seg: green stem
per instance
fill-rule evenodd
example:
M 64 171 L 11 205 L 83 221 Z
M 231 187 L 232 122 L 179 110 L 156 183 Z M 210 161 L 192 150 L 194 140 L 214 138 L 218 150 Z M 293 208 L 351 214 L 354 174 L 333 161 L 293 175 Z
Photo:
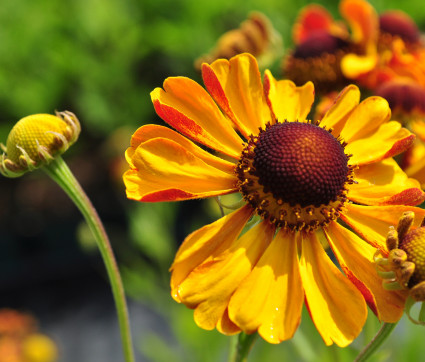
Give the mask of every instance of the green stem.
M 317 354 L 309 339 L 306 337 L 301 328 L 298 328 L 297 332 L 291 341 L 295 349 L 301 360 L 306 361 L 316 361 L 317 359 Z
M 127 307 L 123 285 L 118 268 L 109 240 L 102 223 L 94 207 L 67 165 L 60 156 L 56 156 L 54 160 L 42 169 L 62 188 L 75 204 L 81 212 L 94 235 L 106 268 L 111 286 L 115 302 L 123 347 L 123 352 L 126 362 L 134 362 L 134 358 Z
M 382 327 L 371 341 L 359 354 L 356 358 L 354 362 L 359 362 L 366 361 L 381 345 L 391 333 L 397 324 L 398 323 L 383 323 Z
M 238 337 L 238 341 L 234 355 L 233 362 L 246 362 L 248 357 L 248 355 L 258 335 L 257 333 L 250 334 L 246 334 L 242 332 L 241 332 Z

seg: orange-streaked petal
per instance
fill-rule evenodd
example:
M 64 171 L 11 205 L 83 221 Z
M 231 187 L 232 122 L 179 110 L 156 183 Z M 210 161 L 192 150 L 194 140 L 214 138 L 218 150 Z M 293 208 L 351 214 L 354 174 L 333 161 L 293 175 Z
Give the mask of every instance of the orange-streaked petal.
M 300 261 L 300 270 L 302 282 L 305 291 L 306 301 L 312 320 L 327 346 L 335 343 L 341 347 L 347 346 L 356 338 L 361 331 L 365 322 L 367 314 L 366 304 L 361 293 L 338 269 L 332 262 L 326 254 L 315 233 L 302 233 L 302 251 Z
M 315 90 L 312 82 L 307 82 L 305 85 L 298 87 L 290 80 L 283 80 L 277 81 L 273 76 L 270 71 L 266 70 L 264 78 L 264 90 L 269 106 L 273 113 L 275 119 L 281 122 L 285 120 L 293 122 L 297 120 L 304 121 L 309 113 L 314 100 Z
M 405 128 L 403 128 L 399 122 L 393 121 L 383 124 L 372 134 L 365 138 L 359 139 L 348 144 L 345 148 L 345 152 L 352 155 L 349 161 L 349 164 L 356 165 L 365 165 L 383 160 L 386 158 L 392 157 L 406 150 L 413 144 L 415 137 L 412 133 Z
M 355 170 L 355 183 L 348 186 L 348 198 L 357 203 L 369 205 L 386 205 L 390 204 L 407 205 L 417 205 L 421 203 L 425 200 L 425 193 L 420 189 L 420 185 L 418 181 L 408 177 L 393 158 L 389 158 L 380 162 L 369 165 L 362 166 Z
M 296 330 L 300 321 L 304 295 L 298 267 L 297 247 L 294 233 L 285 231 L 281 229 L 267 249 L 250 274 L 242 283 L 231 298 L 229 305 L 229 314 L 231 319 L 245 331 L 250 332 L 257 330 L 262 337 L 269 343 L 278 343 L 292 337 Z
M 164 89 L 158 88 L 151 92 L 151 96 L 153 104 L 158 115 L 165 121 L 180 132 L 194 140 L 237 159 L 238 159 L 242 150 L 242 141 L 232 127 L 231 123 L 228 120 L 222 113 L 206 90 L 193 80 L 183 77 L 172 77 L 165 80 L 163 86 Z
M 171 294 L 176 301 L 181 302 L 178 293 L 178 288 L 190 272 L 208 259 L 211 260 L 229 248 L 236 240 L 249 219 L 252 215 L 253 211 L 250 206 L 247 205 L 227 215 L 212 223 L 201 228 L 187 236 L 185 240 L 180 247 L 176 255 L 173 263 L 170 269 L 172 271 L 171 280 Z
M 396 227 L 399 219 L 405 211 L 413 211 L 415 214 L 414 226 L 418 227 L 425 216 L 425 210 L 417 207 L 399 205 L 381 206 L 364 206 L 347 203 L 345 206 L 346 210 L 340 215 L 341 219 L 345 222 L 358 234 L 373 246 L 382 250 L 386 250 L 386 239 L 390 226 Z
M 383 98 L 374 96 L 366 99 L 359 104 L 351 114 L 340 134 L 344 141 L 348 143 L 370 136 L 374 132 L 380 127 L 380 125 L 389 120 L 391 116 L 391 111 L 387 101 Z
M 126 152 L 126 157 L 130 164 L 130 160 L 139 145 L 154 138 L 165 138 L 179 144 L 188 151 L 206 163 L 225 172 L 232 173 L 234 172 L 235 164 L 215 156 L 198 146 L 187 138 L 169 128 L 158 125 L 149 124 L 141 127 L 132 135 L 130 146 Z
M 270 110 L 266 102 L 261 81 L 261 77 L 256 60 L 252 55 L 246 53 L 234 57 L 229 60 L 220 59 L 209 65 L 205 63 L 202 66 L 202 74 L 205 85 L 209 92 L 221 108 L 234 123 L 237 128 L 246 138 L 251 134 L 258 134 L 258 128 L 264 128 L 266 124 L 272 120 Z
M 352 232 L 335 222 L 331 222 L 328 226 L 324 228 L 327 239 L 342 269 L 347 276 L 358 288 L 364 296 L 368 304 L 380 320 L 389 323 L 394 323 L 398 321 L 403 314 L 406 295 L 392 291 L 385 290 L 382 286 L 382 280 L 378 275 L 376 271 L 376 266 L 373 259 L 376 249 L 368 244 Z
M 333 129 L 332 133 L 337 136 L 340 135 L 341 131 L 345 124 L 348 118 L 356 107 L 359 105 L 360 99 L 360 92 L 357 86 L 353 85 L 349 85 L 342 90 L 338 95 L 333 104 L 326 113 L 320 123 L 321 127 L 331 128 Z
M 196 324 L 205 329 L 210 330 L 216 327 L 218 321 L 222 319 L 223 315 L 226 310 L 230 297 L 245 277 L 249 274 L 256 263 L 272 240 L 275 229 L 268 223 L 262 222 L 249 230 L 225 250 L 211 258 L 209 258 L 192 270 L 190 274 L 181 282 L 178 288 L 178 293 L 180 301 L 190 308 L 195 308 L 194 316 Z M 244 326 L 240 325 L 240 329 L 244 330 Z
M 352 41 L 358 45 L 361 49 L 362 55 L 352 53 L 345 55 L 341 61 L 341 71 L 348 79 L 355 79 L 361 75 L 366 73 L 374 69 L 378 61 L 377 50 L 377 44 L 379 32 L 379 20 L 378 15 L 373 7 L 366 0 L 342 0 L 340 4 L 340 13 L 348 22 L 350 26 L 352 34 Z
M 378 15 L 374 8 L 366 0 L 341 0 L 339 8 L 341 14 L 347 21 L 351 29 L 352 42 L 363 46 L 365 51 L 366 50 L 377 42 L 379 31 L 379 20 Z
M 171 140 L 164 138 L 155 138 L 141 144 L 131 156 L 131 161 L 135 168 L 126 172 L 123 177 L 126 187 L 127 197 L 134 200 L 155 202 L 164 201 L 174 201 L 215 196 L 231 193 L 237 191 L 237 177 L 226 170 L 221 170 L 208 164 L 181 145 Z

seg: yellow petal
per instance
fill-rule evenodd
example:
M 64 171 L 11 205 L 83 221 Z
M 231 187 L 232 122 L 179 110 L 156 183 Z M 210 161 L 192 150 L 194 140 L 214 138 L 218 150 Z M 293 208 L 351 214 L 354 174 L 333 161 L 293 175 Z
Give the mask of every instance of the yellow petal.
M 261 222 L 257 226 L 252 228 L 225 250 L 207 259 L 191 271 L 191 272 L 178 287 L 178 294 L 182 303 L 191 308 L 196 308 L 194 314 L 195 321 L 199 327 L 209 330 L 215 328 L 219 320 L 221 320 L 226 309 L 230 298 L 233 293 L 243 280 L 251 271 L 272 239 L 275 229 L 265 222 Z
M 273 113 L 275 119 L 281 122 L 285 120 L 293 122 L 297 120 L 304 121 L 309 113 L 314 100 L 314 86 L 312 82 L 308 82 L 304 85 L 298 88 L 291 80 L 283 80 L 277 81 L 273 76 L 270 71 L 266 70 L 264 80 L 264 90 L 269 106 Z
M 319 241 L 314 233 L 308 234 L 303 232 L 302 237 L 302 251 L 300 261 L 300 268 L 302 283 L 304 287 L 306 297 L 306 301 L 312 320 L 327 346 L 335 343 L 341 347 L 347 346 L 356 338 L 361 331 L 366 319 L 367 313 L 366 304 L 361 294 L 355 287 L 338 269 L 331 261 L 326 254 Z
M 418 163 L 425 159 L 425 144 L 418 136 L 413 129 L 413 132 L 416 136 L 414 144 L 405 152 L 400 162 L 404 170 Z
M 376 271 L 376 266 L 373 259 L 376 249 L 371 246 L 350 231 L 335 222 L 331 222 L 328 226 L 324 228 L 327 239 L 342 269 L 349 279 L 357 286 L 364 296 L 368 304 L 381 321 L 389 323 L 395 323 L 402 317 L 404 309 L 405 297 L 400 293 L 385 290 L 382 286 L 382 280 L 378 275 Z
M 422 188 L 425 189 L 425 158 L 419 162 L 410 166 L 405 170 L 407 175 L 413 178 L 414 178 L 420 182 Z
M 225 335 L 233 335 L 237 333 L 241 332 L 241 329 L 235 324 L 230 320 L 228 313 L 228 309 L 226 309 L 221 318 L 217 323 L 216 327 L 219 332 Z
M 171 282 L 172 295 L 175 300 L 180 302 L 180 298 L 177 291 L 179 286 L 191 271 L 207 259 L 211 259 L 228 249 L 235 241 L 241 232 L 247 222 L 252 215 L 253 211 L 250 206 L 246 205 L 245 206 L 223 217 L 211 224 L 207 225 L 187 236 L 177 253 L 170 269 L 172 271 Z
M 379 20 L 378 15 L 373 7 L 366 0 L 343 0 L 340 4 L 340 13 L 349 23 L 352 33 L 352 40 L 360 47 L 361 55 L 351 53 L 344 56 L 341 62 L 341 69 L 343 74 L 350 79 L 354 79 L 374 69 L 378 61 L 377 50 L 377 44 L 379 32 Z
M 386 158 L 392 157 L 408 149 L 413 143 L 415 136 L 406 129 L 401 127 L 400 122 L 392 121 L 381 125 L 381 126 L 372 134 L 365 138 L 359 139 L 348 144 L 345 149 L 346 153 L 354 155 L 350 158 L 349 163 L 353 165 L 364 165 L 380 161 Z
M 417 137 L 423 141 L 425 141 L 425 121 L 421 119 L 412 119 L 414 120 L 409 120 L 409 123 L 412 130 Z
M 277 343 L 291 338 L 295 332 L 300 321 L 304 295 L 298 268 L 297 248 L 294 233 L 288 233 L 281 229 L 250 274 L 238 288 L 232 297 L 229 304 L 229 314 L 232 320 L 246 332 L 251 332 L 258 330 L 259 334 L 269 343 Z
M 380 248 L 382 250 L 386 250 L 386 238 L 390 226 L 396 227 L 399 219 L 405 211 L 413 211 L 415 214 L 414 226 L 418 227 L 425 216 L 425 210 L 417 207 L 397 205 L 383 206 L 368 206 L 356 205 L 347 203 L 345 206 L 346 210 L 340 215 L 341 219 L 345 222 L 358 234 L 376 248 Z
M 420 185 L 418 181 L 414 179 L 408 178 L 398 165 L 394 159 L 388 158 L 378 163 L 362 166 L 355 170 L 355 180 L 358 183 L 349 185 L 348 198 L 357 203 L 372 205 L 398 204 L 409 205 L 417 205 L 421 203 L 425 200 L 425 193 L 420 189 Z
M 126 187 L 127 197 L 131 199 L 154 202 L 163 201 L 173 201 L 221 195 L 237 191 L 237 179 L 235 175 L 208 164 L 179 144 L 166 138 L 155 138 L 141 144 L 130 157 L 134 168 L 124 173 L 124 180 Z
M 420 182 L 422 188 L 425 188 L 425 158 L 424 158 L 417 163 L 410 166 L 406 169 L 406 174 L 416 179 Z
M 340 135 L 341 131 L 345 124 L 348 118 L 356 107 L 359 105 L 360 97 L 360 92 L 357 86 L 353 85 L 349 85 L 342 90 L 338 95 L 333 104 L 326 113 L 320 123 L 320 127 L 333 128 L 333 135 Z
M 232 125 L 219 109 L 209 94 L 197 83 L 189 78 L 181 77 L 174 77 L 166 79 L 163 85 L 164 89 L 158 88 L 151 92 L 151 96 L 153 104 L 158 115 L 165 121 L 180 132 L 193 139 L 211 148 L 238 159 L 242 150 L 242 141 L 232 127 Z
M 176 142 L 188 151 L 209 165 L 228 173 L 234 173 L 235 163 L 227 161 L 221 158 L 215 156 L 198 146 L 187 138 L 167 127 L 150 124 L 141 127 L 134 133 L 131 139 L 131 143 L 126 153 L 127 160 L 131 159 L 135 151 L 139 145 L 154 138 L 164 138 Z
M 415 139 L 413 146 L 406 151 L 403 157 L 403 167 L 405 171 L 408 176 L 416 179 L 422 186 L 422 188 L 425 188 L 425 145 L 420 139 Z
M 341 60 L 340 66 L 343 74 L 346 78 L 355 80 L 357 78 L 373 70 L 377 64 L 378 58 L 376 52 L 370 52 L 370 54 L 364 55 L 359 55 L 351 53 L 344 56 Z
M 374 96 L 366 99 L 360 103 L 350 115 L 340 135 L 349 144 L 354 141 L 368 137 L 379 128 L 379 126 L 390 119 L 391 113 L 388 103 L 384 98 Z
M 266 102 L 261 81 L 261 77 L 256 60 L 252 55 L 246 53 L 233 57 L 229 61 L 222 59 L 218 60 L 209 65 L 204 63 L 202 67 L 202 74 L 205 85 L 209 92 L 221 108 L 235 124 L 237 128 L 246 138 L 251 134 L 258 135 L 258 129 L 266 127 L 264 125 L 272 120 L 271 112 Z

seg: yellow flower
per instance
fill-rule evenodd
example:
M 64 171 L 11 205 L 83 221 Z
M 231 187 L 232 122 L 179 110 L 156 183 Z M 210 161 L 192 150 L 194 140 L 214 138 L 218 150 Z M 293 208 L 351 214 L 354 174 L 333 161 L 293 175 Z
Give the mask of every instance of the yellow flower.
M 418 217 L 425 215 L 425 210 L 405 205 L 418 205 L 425 197 L 417 181 L 408 178 L 391 157 L 403 151 L 413 143 L 414 136 L 397 122 L 390 121 L 390 110 L 386 101 L 379 97 L 371 97 L 359 103 L 360 93 L 357 87 L 350 85 L 342 91 L 320 122 L 312 123 L 306 119 L 314 100 L 314 88 L 311 81 L 300 88 L 286 80 L 277 80 L 266 70 L 263 83 L 255 58 L 247 53 L 228 60 L 220 60 L 202 66 L 202 75 L 207 91 L 194 81 L 183 77 L 168 78 L 164 83 L 164 89 L 157 88 L 150 94 L 157 114 L 180 133 L 159 125 L 146 125 L 137 130 L 125 155 L 131 168 L 123 175 L 129 199 L 148 202 L 171 201 L 203 198 L 239 192 L 246 202 L 241 208 L 190 234 L 181 246 L 172 265 L 171 287 L 173 299 L 194 309 L 195 322 L 204 329 L 216 329 L 225 334 L 258 332 L 267 342 L 278 343 L 292 337 L 300 322 L 302 305 L 305 301 L 313 321 L 326 344 L 348 345 L 360 332 L 367 315 L 366 301 L 381 321 L 396 322 L 403 313 L 404 296 L 384 290 L 376 274 L 373 259 L 376 248 L 385 249 L 385 237 L 388 226 L 395 223 L 400 213 L 406 210 L 414 210 Z M 344 274 L 339 270 L 327 255 L 322 245 L 328 243 Z M 256 213 L 262 221 L 244 233 L 243 228 Z M 197 146 L 191 139 L 205 147 Z

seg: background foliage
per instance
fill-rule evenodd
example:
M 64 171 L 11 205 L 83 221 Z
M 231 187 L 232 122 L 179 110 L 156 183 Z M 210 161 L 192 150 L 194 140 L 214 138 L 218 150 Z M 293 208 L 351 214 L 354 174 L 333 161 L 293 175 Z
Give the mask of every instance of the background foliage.
M 168 285 L 169 279 L 168 268 L 178 245 L 188 233 L 218 217 L 218 209 L 213 201 L 200 201 L 175 204 L 138 204 L 126 199 L 121 177 L 126 167 L 123 156 L 132 134 L 142 124 L 162 122 L 154 113 L 149 93 L 169 76 L 184 75 L 200 81 L 200 77 L 193 67 L 193 60 L 209 50 L 222 33 L 239 25 L 253 9 L 266 14 L 283 37 L 285 48 L 291 48 L 291 27 L 299 11 L 309 1 L 276 0 L 216 1 L 170 0 L 73 0 L 16 0 L 3 2 L 0 11 L 0 138 L 4 143 L 11 127 L 19 119 L 30 114 L 69 110 L 77 114 L 82 124 L 81 140 L 65 156 L 104 220 L 120 263 L 126 288 L 131 298 L 151 308 L 164 317 L 172 334 L 168 339 L 152 332 L 140 340 L 135 335 L 135 342 L 145 361 L 209 361 L 226 360 L 231 340 L 214 332 L 203 331 L 194 324 L 191 311 L 171 300 Z M 63 281 L 81 265 L 98 263 L 97 256 L 92 254 L 92 241 L 78 214 L 60 191 L 39 173 L 16 180 L 0 179 L 0 295 L 5 296 L 0 303 L 12 308 L 27 306 L 19 299 L 26 296 L 22 292 L 29 284 L 42 286 L 60 269 L 54 280 Z M 379 327 L 374 317 L 370 318 L 364 332 L 350 349 L 326 348 L 306 313 L 294 340 L 275 346 L 257 340 L 250 361 L 299 360 L 313 361 L 352 360 L 356 353 L 375 333 Z M 422 342 L 424 330 L 403 319 L 393 334 L 373 360 L 418 360 L 425 352 L 425 346 Z M 425 29 L 425 13 L 419 0 L 389 1 L 371 1 L 378 11 L 397 8 L 406 11 L 414 18 L 421 29 Z M 338 1 L 316 1 L 325 6 L 338 18 Z M 272 67 L 275 77 L 281 76 L 278 60 Z M 97 273 L 103 273 L 99 264 Z

